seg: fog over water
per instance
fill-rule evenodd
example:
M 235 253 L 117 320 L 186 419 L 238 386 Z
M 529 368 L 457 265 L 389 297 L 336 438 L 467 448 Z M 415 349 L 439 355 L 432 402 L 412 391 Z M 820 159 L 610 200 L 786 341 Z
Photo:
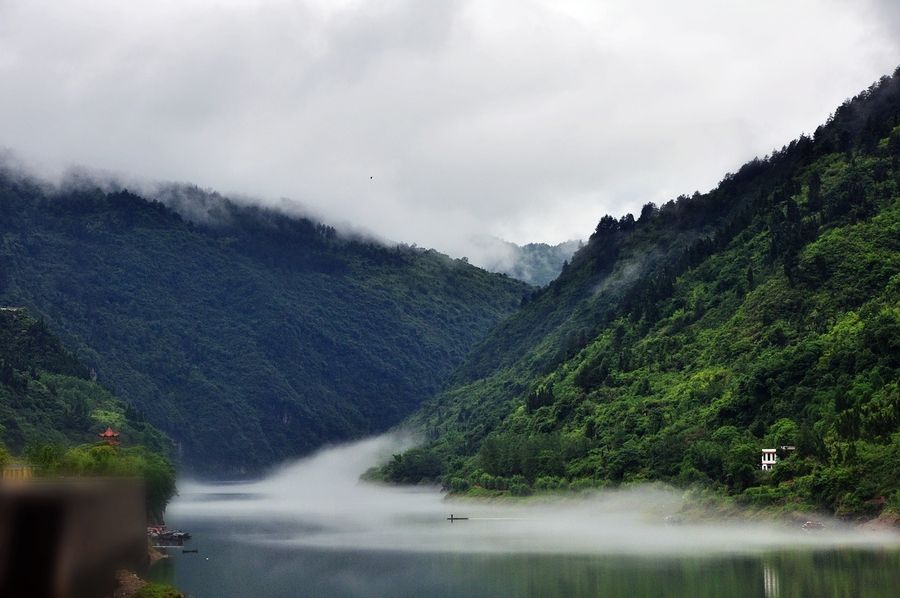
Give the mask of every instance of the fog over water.
M 900 537 L 892 532 L 864 532 L 828 520 L 824 531 L 807 533 L 794 526 L 775 522 L 706 521 L 701 523 L 667 523 L 665 518 L 680 511 L 686 499 L 680 491 L 652 486 L 579 495 L 564 499 L 491 502 L 447 499 L 437 488 L 395 488 L 360 482 L 359 477 L 368 467 L 411 445 L 410 439 L 387 435 L 327 449 L 281 468 L 264 479 L 249 483 L 218 484 L 180 483 L 178 499 L 169 507 L 170 521 L 219 521 L 242 528 L 242 541 L 255 544 L 350 550 L 473 553 L 519 553 L 637 555 L 707 555 L 746 553 L 800 548 L 811 549 L 900 547 Z M 469 520 L 452 523 L 445 520 L 451 513 Z

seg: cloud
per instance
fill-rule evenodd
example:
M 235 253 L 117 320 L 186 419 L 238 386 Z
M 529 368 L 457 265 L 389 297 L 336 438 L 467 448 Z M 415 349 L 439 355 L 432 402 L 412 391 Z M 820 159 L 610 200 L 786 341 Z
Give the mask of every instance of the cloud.
M 868 7 L 874 14 L 876 20 L 880 21 L 881 27 L 888 36 L 892 37 L 896 40 L 898 36 L 897 32 L 900 31 L 900 5 L 894 0 L 865 0 L 863 5 Z
M 166 0 L 153 2 L 0 0 L 0 143 L 48 174 L 77 164 L 150 180 L 178 180 L 274 202 L 286 197 L 335 222 L 349 222 L 389 239 L 432 246 L 461 256 L 474 248 L 471 239 L 490 234 L 516 241 L 556 241 L 587 236 L 603 213 L 637 211 L 641 204 L 712 186 L 725 172 L 814 128 L 843 100 L 897 66 L 899 14 L 893 2 L 832 0 L 758 1 L 668 0 L 453 0 L 444 2 L 339 0 Z

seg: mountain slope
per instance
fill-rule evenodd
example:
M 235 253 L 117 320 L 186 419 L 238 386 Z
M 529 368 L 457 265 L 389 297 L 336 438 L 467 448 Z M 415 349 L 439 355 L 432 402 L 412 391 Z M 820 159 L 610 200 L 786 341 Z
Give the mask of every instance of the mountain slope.
M 658 208 L 648 203 L 639 217 L 603 218 L 587 246 L 578 252 L 561 276 L 477 346 L 454 375 L 449 389 L 427 404 L 409 423 L 425 431 L 430 443 L 397 458 L 381 473 L 400 482 L 439 477 L 456 490 L 523 492 L 540 489 L 658 479 L 680 484 L 702 483 L 732 493 L 749 502 L 827 508 L 843 513 L 876 512 L 887 504 L 900 509 L 900 146 L 900 71 L 842 106 L 812 139 L 803 137 L 765 159 L 751 161 L 709 193 L 681 197 Z M 794 445 L 772 473 L 759 471 L 760 448 Z
M 477 252 L 481 257 L 476 261 L 478 265 L 490 271 L 502 273 L 514 278 L 536 286 L 545 286 L 557 277 L 575 252 L 584 244 L 580 241 L 572 240 L 554 245 L 543 243 L 530 243 L 522 246 L 495 238 L 488 238 L 475 241 Z
M 99 377 L 177 442 L 184 464 L 200 473 L 245 473 L 328 442 L 383 430 L 401 419 L 435 391 L 468 351 L 497 321 L 517 307 L 528 286 L 499 275 L 493 275 L 437 253 L 339 238 L 332 228 L 308 220 L 233 204 L 220 198 L 199 208 L 208 218 L 194 223 L 162 204 L 124 191 L 105 192 L 91 186 L 50 192 L 37 181 L 7 175 L 0 178 L 0 302 L 34 308 Z M 181 208 L 195 206 L 180 196 Z
M 59 340 L 49 332 L 44 323 L 34 318 L 25 309 L 4 307 L 0 311 L 0 442 L 19 454 L 28 446 L 47 445 L 63 446 L 97 442 L 97 433 L 110 426 L 121 432 L 129 445 L 143 445 L 165 454 L 172 448 L 162 434 L 108 391 L 91 379 L 90 371 L 62 346 Z

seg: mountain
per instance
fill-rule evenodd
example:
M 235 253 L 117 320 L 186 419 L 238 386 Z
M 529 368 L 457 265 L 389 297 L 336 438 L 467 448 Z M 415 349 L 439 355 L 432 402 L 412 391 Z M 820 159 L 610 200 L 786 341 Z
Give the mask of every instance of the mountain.
M 10 171 L 0 177 L 0 304 L 25 306 L 44 316 L 45 322 L 104 383 L 175 441 L 184 467 L 199 474 L 224 475 L 247 473 L 330 442 L 384 430 L 410 413 L 425 398 L 435 393 L 473 345 L 500 320 L 517 308 L 530 286 L 427 250 L 387 246 L 338 235 L 333 228 L 308 219 L 239 204 L 189 187 L 165 193 L 172 206 L 128 192 L 83 183 L 59 189 Z
M 98 433 L 110 426 L 120 432 L 130 445 L 141 444 L 163 454 L 172 448 L 163 435 L 115 396 L 92 379 L 90 370 L 76 359 L 47 328 L 44 322 L 36 319 L 24 308 L 2 307 L 0 311 L 0 442 L 17 454 L 37 444 L 63 446 L 96 442 Z
M 557 277 L 575 252 L 584 244 L 580 241 L 572 240 L 554 245 L 543 243 L 532 243 L 520 245 L 494 238 L 482 238 L 474 241 L 474 248 L 479 257 L 472 261 L 487 270 L 501 273 L 535 286 L 545 286 Z
M 167 504 L 175 493 L 175 470 L 169 458 L 172 452 L 171 441 L 137 412 L 97 382 L 92 371 L 64 348 L 59 338 L 51 333 L 44 322 L 20 307 L 0 307 L 0 470 L 15 454 L 35 468 L 35 475 L 44 477 L 65 476 L 139 477 L 143 479 L 148 517 L 160 521 Z M 112 426 L 119 435 L 120 445 L 112 446 L 100 441 L 97 434 Z
M 554 245 L 542 243 L 531 243 L 518 247 L 516 260 L 509 270 L 503 271 L 510 276 L 540 287 L 548 284 L 558 276 L 576 251 L 582 246 L 583 242 L 575 240 L 571 240 Z
M 886 507 L 900 509 L 900 90 L 900 69 L 839 108 L 816 132 L 726 175 L 714 190 L 643 208 L 638 218 L 605 216 L 562 274 L 478 344 L 454 374 L 447 388 L 406 423 L 426 433 L 427 444 L 397 457 L 380 474 L 398 483 L 440 478 L 455 491 L 527 493 L 536 489 L 571 488 L 654 480 L 714 487 L 747 504 L 829 509 L 842 514 L 873 514 Z M 778 448 L 782 459 L 771 472 L 760 471 L 761 448 Z

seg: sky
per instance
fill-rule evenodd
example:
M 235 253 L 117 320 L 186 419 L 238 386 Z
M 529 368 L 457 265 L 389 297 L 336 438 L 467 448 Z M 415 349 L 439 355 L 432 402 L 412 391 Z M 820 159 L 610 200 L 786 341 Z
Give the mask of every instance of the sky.
M 643 203 L 708 189 L 748 159 L 766 154 L 822 123 L 836 106 L 900 64 L 900 2 L 893 0 L 376 0 L 157 0 L 150 2 L 111 0 L 0 0 L 0 148 L 40 174 L 54 178 L 75 167 L 141 180 L 186 182 L 266 203 L 295 202 L 308 214 L 390 240 L 432 247 L 479 262 L 486 235 L 521 243 L 586 238 L 604 213 L 638 212 Z

